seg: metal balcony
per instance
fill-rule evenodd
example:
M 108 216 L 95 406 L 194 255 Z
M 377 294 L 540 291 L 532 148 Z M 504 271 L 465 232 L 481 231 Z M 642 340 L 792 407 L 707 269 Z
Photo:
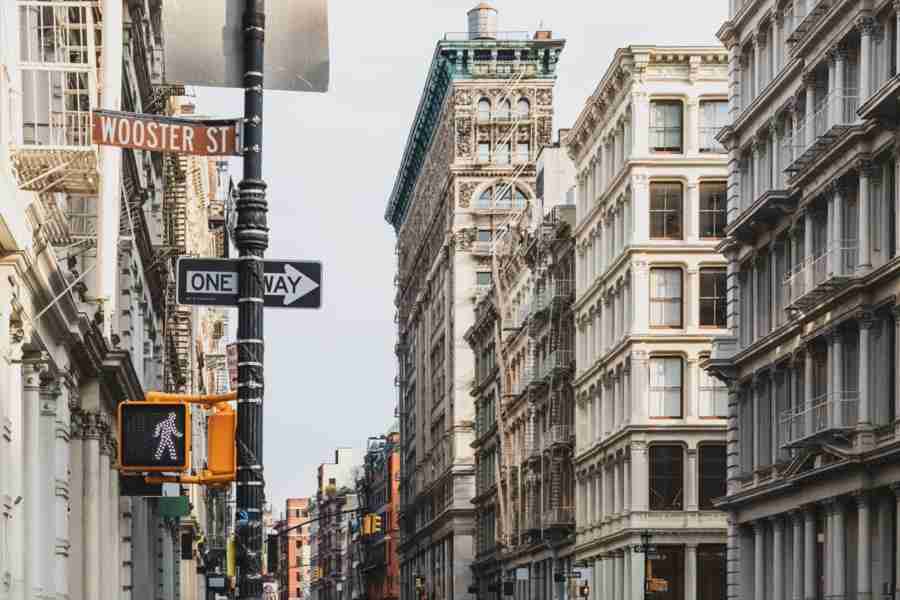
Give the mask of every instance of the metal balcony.
M 785 154 L 793 158 L 785 171 L 796 174 L 804 170 L 830 148 L 854 125 L 860 121 L 857 115 L 860 100 L 858 89 L 847 88 L 843 90 L 837 90 L 827 95 L 816 107 L 812 115 L 807 115 L 799 125 L 792 136 L 785 139 Z
M 855 428 L 858 420 L 858 391 L 844 391 L 821 395 L 808 404 L 782 412 L 779 421 L 780 437 L 786 447 L 799 446 L 810 442 L 817 438 L 844 435 Z
M 786 308 L 795 310 L 806 311 L 832 296 L 848 285 L 854 279 L 857 262 L 858 248 L 855 240 L 845 240 L 811 258 L 806 260 L 788 273 L 783 283 L 783 290 Z
M 795 48 L 810 32 L 814 30 L 819 23 L 823 15 L 827 13 L 836 0 L 811 0 L 810 4 L 815 4 L 812 6 L 807 6 L 808 10 L 806 14 L 794 17 L 787 24 L 789 33 L 787 40 L 791 48 Z
M 550 289 L 550 302 L 553 304 L 558 304 L 563 305 L 574 299 L 574 282 L 569 279 L 555 279 Z
M 574 435 L 572 429 L 569 425 L 558 424 L 550 426 L 543 435 L 543 450 L 550 450 L 556 447 L 566 447 L 571 448 L 574 444 Z
M 544 511 L 542 517 L 542 522 L 545 529 L 562 528 L 569 528 L 575 526 L 575 510 L 571 507 L 560 507 L 548 509 Z

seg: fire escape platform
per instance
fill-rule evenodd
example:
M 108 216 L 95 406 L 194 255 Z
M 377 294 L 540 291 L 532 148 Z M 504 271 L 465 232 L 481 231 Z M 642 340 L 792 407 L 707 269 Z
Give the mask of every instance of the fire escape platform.
M 831 275 L 828 279 L 816 285 L 809 291 L 803 294 L 789 303 L 788 308 L 806 312 L 830 298 L 838 293 L 846 287 L 853 281 L 854 277 L 849 275 Z
M 35 146 L 26 145 L 11 148 L 13 167 L 20 187 L 24 190 L 38 192 L 61 192 L 94 195 L 99 192 L 99 164 L 97 151 L 91 146 Z

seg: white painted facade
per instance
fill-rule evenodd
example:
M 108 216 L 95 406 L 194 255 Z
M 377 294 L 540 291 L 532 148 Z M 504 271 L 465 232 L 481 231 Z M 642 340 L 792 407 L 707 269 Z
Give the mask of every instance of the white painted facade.
M 576 238 L 576 447 L 575 451 L 577 526 L 575 559 L 592 567 L 589 579 L 593 597 L 638 600 L 644 598 L 644 578 L 661 590 L 655 598 L 723 598 L 726 517 L 701 496 L 700 472 L 718 460 L 724 464 L 725 418 L 724 390 L 699 369 L 699 360 L 709 353 L 713 336 L 725 334 L 724 312 L 716 309 L 708 287 L 724 280 L 724 259 L 715 251 L 724 221 L 724 194 L 728 158 L 712 138 L 727 99 L 727 56 L 722 48 L 633 46 L 620 49 L 565 141 L 576 164 L 578 183 Z M 649 530 L 664 559 L 650 561 L 646 574 L 644 556 L 634 551 L 643 530 Z M 697 581 L 709 580 L 708 569 L 719 569 L 723 586 L 713 594 Z M 673 462 L 662 468 L 664 456 Z M 661 476 L 665 484 L 650 481 Z

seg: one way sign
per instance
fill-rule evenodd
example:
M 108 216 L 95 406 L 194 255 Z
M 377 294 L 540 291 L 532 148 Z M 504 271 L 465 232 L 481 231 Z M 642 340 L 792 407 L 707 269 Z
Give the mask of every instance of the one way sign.
M 212 259 L 183 257 L 178 260 L 177 270 L 178 274 L 177 302 L 181 304 L 197 305 L 237 306 L 239 295 L 238 281 L 239 259 Z M 265 260 L 264 264 L 265 282 L 265 306 L 275 308 L 321 308 L 322 265 L 318 262 Z

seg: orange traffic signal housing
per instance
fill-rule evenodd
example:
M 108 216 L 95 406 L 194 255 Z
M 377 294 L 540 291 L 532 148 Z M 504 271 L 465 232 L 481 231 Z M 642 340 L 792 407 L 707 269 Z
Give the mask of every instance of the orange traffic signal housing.
M 216 404 L 214 409 L 216 411 L 207 418 L 208 444 L 208 471 L 212 476 L 236 475 L 236 414 L 229 404 Z

